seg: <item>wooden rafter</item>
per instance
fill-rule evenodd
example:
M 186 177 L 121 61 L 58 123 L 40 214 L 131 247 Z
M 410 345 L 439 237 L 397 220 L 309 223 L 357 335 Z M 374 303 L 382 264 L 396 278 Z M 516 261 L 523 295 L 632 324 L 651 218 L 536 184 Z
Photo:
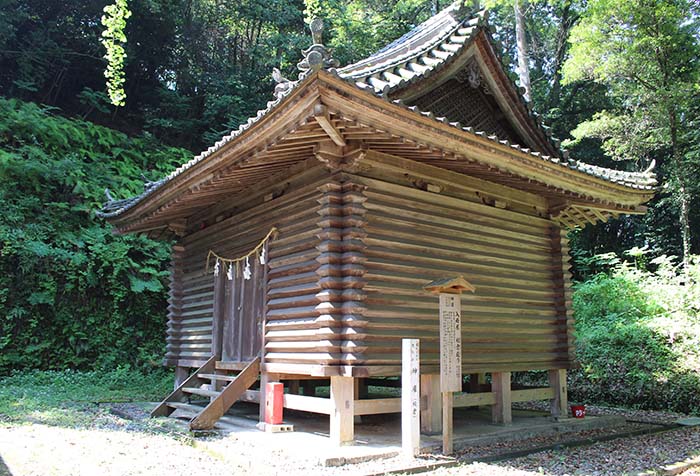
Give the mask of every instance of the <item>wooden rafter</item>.
M 345 147 L 346 143 L 341 133 L 332 123 L 326 106 L 319 104 L 314 107 L 314 117 L 321 127 L 328 135 L 335 144 L 341 147 Z

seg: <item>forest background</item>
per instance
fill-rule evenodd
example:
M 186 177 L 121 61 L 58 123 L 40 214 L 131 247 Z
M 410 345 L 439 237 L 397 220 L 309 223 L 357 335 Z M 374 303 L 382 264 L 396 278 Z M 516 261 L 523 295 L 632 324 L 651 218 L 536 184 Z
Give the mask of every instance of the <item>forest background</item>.
M 105 0 L 0 0 L 0 349 L 0 376 L 37 370 L 112 371 L 164 375 L 160 363 L 164 351 L 169 244 L 137 236 L 117 236 L 93 214 L 105 200 L 105 187 L 118 199 L 141 192 L 145 180 L 156 180 L 254 115 L 271 98 L 273 66 L 292 78 L 302 50 L 311 43 L 306 23 L 312 15 L 326 19 L 325 41 L 343 65 L 367 56 L 449 4 L 438 0 L 146 0 L 128 2 L 123 60 L 125 105 L 114 107 L 105 91 L 106 60 L 102 40 Z M 644 216 L 625 216 L 571 234 L 576 290 L 574 298 L 580 368 L 570 374 L 573 399 L 688 411 L 700 407 L 700 262 L 694 254 L 700 252 L 700 6 L 694 0 L 514 0 L 490 0 L 490 21 L 512 78 L 531 83 L 531 103 L 577 160 L 634 171 L 655 165 L 660 190 Z

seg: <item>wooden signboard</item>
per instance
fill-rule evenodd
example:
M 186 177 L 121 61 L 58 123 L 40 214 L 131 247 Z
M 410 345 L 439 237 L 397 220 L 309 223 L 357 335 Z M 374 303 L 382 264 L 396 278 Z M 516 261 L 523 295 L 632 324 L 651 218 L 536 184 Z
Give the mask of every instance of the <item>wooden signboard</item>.
M 475 288 L 461 276 L 436 280 L 424 286 L 426 291 L 439 295 L 440 356 L 440 383 L 442 396 L 443 442 L 443 453 L 449 456 L 453 451 L 453 393 L 462 391 L 462 356 L 461 333 L 461 300 L 460 295 L 464 290 L 474 292 Z
M 442 392 L 462 392 L 462 357 L 461 334 L 461 300 L 459 294 L 443 293 L 439 293 L 439 300 L 440 330 L 440 380 Z

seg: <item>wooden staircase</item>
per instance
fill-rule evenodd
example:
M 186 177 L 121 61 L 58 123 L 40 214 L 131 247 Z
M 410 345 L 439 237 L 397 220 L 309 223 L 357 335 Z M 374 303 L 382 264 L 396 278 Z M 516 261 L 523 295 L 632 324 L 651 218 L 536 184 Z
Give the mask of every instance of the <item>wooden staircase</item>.
M 260 368 L 260 357 L 254 358 L 238 375 L 222 374 L 216 373 L 216 357 L 212 356 L 207 362 L 189 377 L 151 412 L 151 417 L 168 416 L 177 409 L 184 410 L 195 414 L 190 423 L 190 430 L 205 430 L 213 428 L 216 423 L 228 410 L 258 379 Z M 205 407 L 189 404 L 191 394 L 211 399 Z M 223 382 L 224 386 L 220 391 L 210 389 L 218 387 L 217 382 Z M 205 384 L 211 388 L 202 388 Z

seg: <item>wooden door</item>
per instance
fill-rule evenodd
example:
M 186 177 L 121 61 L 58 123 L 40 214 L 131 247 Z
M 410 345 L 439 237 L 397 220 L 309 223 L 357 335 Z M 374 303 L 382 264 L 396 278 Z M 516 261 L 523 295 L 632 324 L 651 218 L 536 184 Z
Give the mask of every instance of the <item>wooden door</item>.
M 226 272 L 220 272 L 216 279 L 214 316 L 212 330 L 212 353 L 219 354 L 222 361 L 231 362 L 249 362 L 259 355 L 262 346 L 263 334 L 266 281 L 266 265 L 261 264 L 257 258 L 251 256 L 250 263 L 251 276 L 248 280 L 244 278 L 241 267 L 238 275 L 228 276 Z

